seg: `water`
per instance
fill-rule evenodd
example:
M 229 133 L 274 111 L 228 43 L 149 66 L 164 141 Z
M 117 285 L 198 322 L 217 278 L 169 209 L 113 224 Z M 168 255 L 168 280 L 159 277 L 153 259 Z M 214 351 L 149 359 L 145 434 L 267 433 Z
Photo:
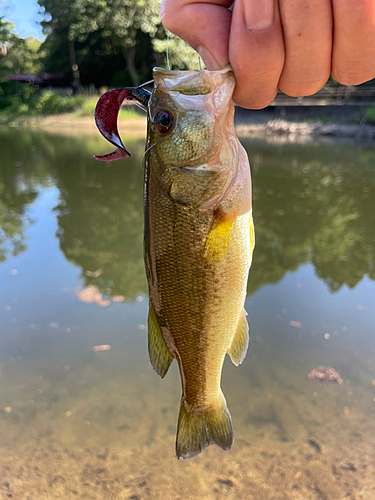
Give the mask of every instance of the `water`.
M 375 495 L 375 147 L 351 145 L 266 143 L 243 139 L 252 163 L 255 220 L 257 241 L 246 302 L 251 328 L 251 344 L 245 363 L 237 369 L 226 359 L 222 384 L 233 419 L 235 444 L 228 454 L 213 446 L 189 462 L 177 461 L 173 453 L 181 383 L 175 362 L 164 380 L 160 380 L 149 364 L 147 349 L 147 292 L 142 253 L 142 165 L 143 140 L 126 142 L 133 158 L 112 164 L 97 163 L 91 155 L 108 151 L 107 143 L 97 136 L 64 137 L 40 132 L 1 131 L 0 144 L 0 498 L 27 499 L 222 499 L 374 499 Z M 320 365 L 333 366 L 344 381 L 341 385 L 305 379 L 309 371 Z

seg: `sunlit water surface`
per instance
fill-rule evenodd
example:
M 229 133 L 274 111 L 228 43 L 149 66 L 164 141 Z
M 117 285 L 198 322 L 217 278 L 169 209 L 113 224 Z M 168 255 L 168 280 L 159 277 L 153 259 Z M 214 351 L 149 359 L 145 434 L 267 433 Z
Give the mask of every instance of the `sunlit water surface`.
M 165 379 L 161 381 L 149 363 L 147 348 L 147 292 L 142 253 L 143 140 L 126 142 L 133 158 L 111 164 L 97 163 L 91 155 L 110 150 L 100 137 L 62 137 L 39 132 L 1 131 L 0 142 L 0 498 L 27 499 L 223 499 L 374 500 L 375 492 L 375 147 L 351 145 L 279 144 L 243 140 L 252 164 L 254 214 L 257 240 L 246 303 L 251 329 L 250 349 L 242 367 L 236 368 L 226 359 L 221 382 L 232 416 L 236 442 L 228 454 L 213 446 L 188 463 L 175 460 L 174 445 L 180 394 L 179 374 L 175 362 Z M 344 382 L 338 385 L 305 378 L 319 364 L 335 368 Z

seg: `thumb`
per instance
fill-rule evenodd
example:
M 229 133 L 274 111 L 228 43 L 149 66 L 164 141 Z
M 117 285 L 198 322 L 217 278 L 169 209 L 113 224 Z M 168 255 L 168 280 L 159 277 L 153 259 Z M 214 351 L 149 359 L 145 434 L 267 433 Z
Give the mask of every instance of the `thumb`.
M 184 40 L 198 52 L 206 66 L 210 70 L 219 70 L 224 68 L 229 62 L 229 37 L 232 14 L 229 8 L 232 4 L 232 0 L 197 0 L 164 0 L 161 7 L 161 17 L 163 25 L 170 31 Z

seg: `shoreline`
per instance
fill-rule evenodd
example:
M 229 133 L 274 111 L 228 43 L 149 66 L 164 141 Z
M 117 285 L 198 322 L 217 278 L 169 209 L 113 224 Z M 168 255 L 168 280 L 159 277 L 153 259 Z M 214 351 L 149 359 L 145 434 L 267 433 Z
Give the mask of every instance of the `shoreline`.
M 335 124 L 333 123 L 327 124 L 319 122 L 315 123 L 308 123 L 292 122 L 280 119 L 276 119 L 265 123 L 249 124 L 238 124 L 236 127 L 236 132 L 239 137 L 263 139 L 286 139 L 292 141 L 305 141 L 319 139 L 352 140 L 356 140 L 368 142 L 375 142 L 375 127 L 370 125 L 357 125 Z
M 236 130 L 238 137 L 261 138 L 274 141 L 306 142 L 318 140 L 323 142 L 332 141 L 357 141 L 375 143 L 375 124 L 366 123 L 366 119 L 361 106 L 327 106 L 321 107 L 311 106 L 289 107 L 285 106 L 275 107 L 270 106 L 259 112 L 237 108 L 235 116 Z
M 335 140 L 375 142 L 375 125 L 366 124 L 358 120 L 358 116 L 346 118 L 347 123 L 342 123 L 345 119 L 341 113 L 335 116 L 320 112 L 312 114 L 306 113 L 304 109 L 286 114 L 283 108 L 276 110 L 271 108 L 255 112 L 237 108 L 235 118 L 236 134 L 241 137 L 281 141 L 302 142 L 319 139 L 324 140 Z M 99 134 L 94 121 L 94 116 L 77 116 L 68 113 L 66 114 L 35 117 L 6 118 L 0 119 L 0 129 L 19 128 L 45 131 L 52 134 L 71 135 L 83 134 L 92 136 Z M 119 119 L 119 132 L 124 137 L 141 138 L 146 135 L 147 127 L 145 116 L 140 115 L 139 117 L 123 117 Z
M 12 117 L 7 120 L 0 121 L 0 129 L 22 129 L 29 128 L 36 130 L 46 131 L 53 134 L 66 135 L 77 135 L 77 133 L 87 136 L 97 135 L 100 136 L 99 132 L 95 124 L 94 115 L 90 116 L 75 116 L 74 114 L 66 113 L 65 114 L 34 117 L 22 117 L 18 119 Z M 145 116 L 140 115 L 139 117 L 119 118 L 119 131 L 123 136 L 139 138 L 144 137 L 147 129 Z

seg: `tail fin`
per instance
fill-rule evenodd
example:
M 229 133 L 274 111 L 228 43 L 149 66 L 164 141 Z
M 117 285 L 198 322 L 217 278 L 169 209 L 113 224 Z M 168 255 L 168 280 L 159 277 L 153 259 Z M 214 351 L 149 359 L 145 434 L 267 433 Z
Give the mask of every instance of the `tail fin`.
M 233 433 L 230 414 L 227 408 L 226 402 L 222 393 L 217 405 L 210 409 L 199 412 L 195 411 L 188 411 L 182 398 L 180 409 L 178 424 L 176 446 L 176 452 L 177 458 L 181 458 L 187 460 L 197 455 L 211 444 L 215 444 L 226 451 L 230 450 L 233 442 Z

